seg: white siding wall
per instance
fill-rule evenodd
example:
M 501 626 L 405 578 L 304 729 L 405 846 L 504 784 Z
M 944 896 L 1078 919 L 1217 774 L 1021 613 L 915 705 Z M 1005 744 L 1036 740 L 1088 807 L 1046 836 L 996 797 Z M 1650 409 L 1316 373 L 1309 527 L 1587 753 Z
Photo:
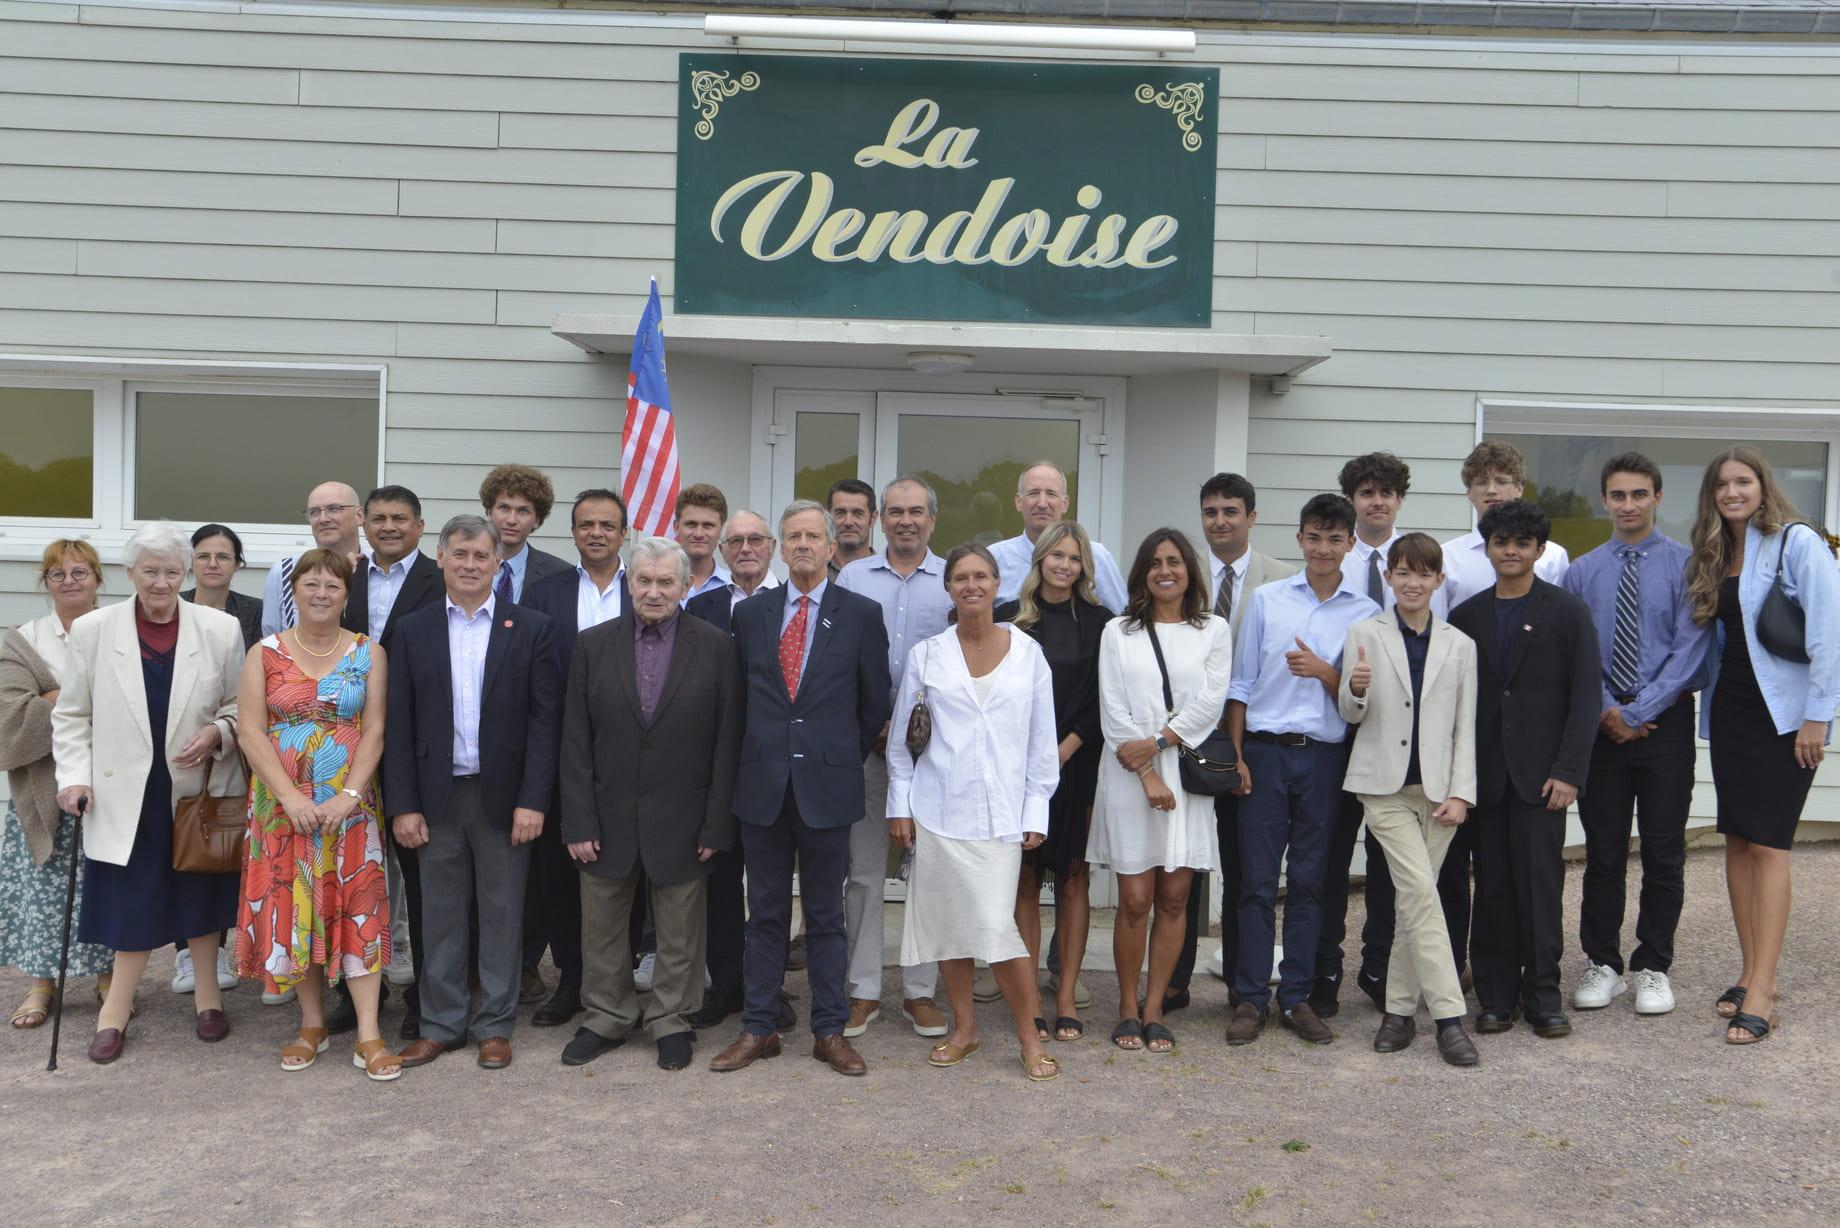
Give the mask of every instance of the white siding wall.
M 676 52 L 707 47 L 696 29 L 648 21 L 452 23 L 0 2 L 0 351 L 388 363 L 387 475 L 424 495 L 431 524 L 468 507 L 485 468 L 512 459 L 548 468 L 562 494 L 615 479 L 626 364 L 584 355 L 547 332 L 560 311 L 637 312 L 650 274 L 670 293 Z M 1286 554 L 1288 509 L 1332 483 L 1342 457 L 1378 446 L 1398 450 L 1416 470 L 1405 526 L 1451 535 L 1468 526 L 1456 466 L 1474 440 L 1478 396 L 1825 406 L 1840 392 L 1840 58 L 1707 44 L 1656 55 L 1594 45 L 1281 41 L 1210 32 L 1198 59 L 1222 66 L 1215 300 L 1217 330 L 1331 334 L 1338 353 L 1278 398 L 1254 384 L 1248 470 L 1261 489 L 1261 548 Z M 718 480 L 743 502 L 750 449 L 746 367 L 683 361 L 672 366 L 686 478 Z M 0 614 L 9 622 L 37 608 L 17 564 L 0 566 Z M 1840 789 L 1810 809 L 1840 819 Z

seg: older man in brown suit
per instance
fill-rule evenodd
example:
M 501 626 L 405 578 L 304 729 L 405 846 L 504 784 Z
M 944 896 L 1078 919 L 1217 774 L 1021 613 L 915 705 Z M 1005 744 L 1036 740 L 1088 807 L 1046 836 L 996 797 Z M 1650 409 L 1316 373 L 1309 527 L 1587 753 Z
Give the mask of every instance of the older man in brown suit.
M 564 1064 L 582 1065 L 621 1044 L 641 1019 L 657 1044 L 660 1068 L 682 1070 L 691 1060 L 694 1036 L 686 1016 L 701 1006 L 706 948 L 705 891 L 712 855 L 735 846 L 737 835 L 731 804 L 744 715 L 736 652 L 730 636 L 700 620 L 682 616 L 679 603 L 689 581 L 690 559 L 678 545 L 662 538 L 647 538 L 634 545 L 628 565 L 632 610 L 581 635 L 577 640 L 566 689 L 560 773 L 562 837 L 581 872 L 584 1024 L 562 1052 Z M 642 1010 L 632 973 L 628 920 L 641 884 L 648 884 L 658 943 L 652 999 Z

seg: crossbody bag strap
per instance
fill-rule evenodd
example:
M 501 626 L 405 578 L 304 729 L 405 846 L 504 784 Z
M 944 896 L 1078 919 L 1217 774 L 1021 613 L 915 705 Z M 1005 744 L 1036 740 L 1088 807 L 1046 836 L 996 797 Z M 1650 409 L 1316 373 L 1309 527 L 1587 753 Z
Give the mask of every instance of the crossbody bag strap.
M 1799 525 L 1807 525 L 1807 522 L 1792 522 L 1783 527 L 1781 540 L 1779 544 L 1779 559 L 1773 582 L 1779 585 L 1785 568 L 1786 545 L 1789 532 Z
M 1160 642 L 1152 622 L 1146 620 L 1143 625 L 1148 633 L 1161 677 L 1167 715 L 1172 719 L 1176 715 L 1169 675 Z

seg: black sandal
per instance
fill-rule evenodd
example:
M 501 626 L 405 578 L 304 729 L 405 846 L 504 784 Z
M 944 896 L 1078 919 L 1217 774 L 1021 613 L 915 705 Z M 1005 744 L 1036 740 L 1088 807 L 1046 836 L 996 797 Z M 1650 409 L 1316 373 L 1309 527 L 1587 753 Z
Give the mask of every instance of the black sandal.
M 1132 1018 L 1120 1021 L 1113 1029 L 1110 1038 L 1112 1043 L 1119 1049 L 1131 1052 L 1141 1052 L 1144 1048 L 1144 1030 L 1139 1020 Z M 1120 1043 L 1128 1038 L 1139 1042 L 1134 1045 Z
M 1175 1052 L 1176 1046 L 1176 1037 L 1162 1022 L 1153 1022 L 1144 1026 L 1143 1031 L 1146 1050 L 1154 1054 L 1164 1055 Z M 1157 1041 L 1167 1041 L 1169 1047 L 1161 1050 L 1151 1047 Z
M 1734 984 L 1718 997 L 1715 1002 L 1715 1014 L 1728 1020 L 1733 1018 L 1741 1011 L 1748 992 L 1746 987 Z M 1732 1008 L 1729 1013 L 1722 1009 L 1728 1003 Z
M 1077 1041 L 1083 1037 L 1083 1024 L 1079 1018 L 1062 1016 L 1056 1019 L 1054 1025 L 1054 1040 L 1064 1042 Z M 1071 1032 L 1072 1035 L 1062 1036 L 1061 1032 Z
M 1758 1043 L 1770 1035 L 1776 1020 L 1772 1019 L 1767 1020 L 1759 1016 L 1739 1012 L 1728 1021 L 1728 1029 L 1736 1029 L 1747 1033 L 1751 1039 L 1734 1039 L 1727 1033 L 1726 1043 L 1733 1045 L 1749 1045 Z
M 1033 1021 L 1038 1040 L 1048 1040 L 1052 1039 L 1046 1020 L 1042 1017 L 1035 1017 Z

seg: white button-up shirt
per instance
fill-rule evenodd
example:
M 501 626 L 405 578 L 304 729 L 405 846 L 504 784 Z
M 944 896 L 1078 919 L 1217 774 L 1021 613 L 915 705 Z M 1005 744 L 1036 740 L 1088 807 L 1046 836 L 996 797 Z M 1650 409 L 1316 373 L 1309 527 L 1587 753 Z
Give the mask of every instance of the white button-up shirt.
M 1348 727 L 1338 711 L 1336 698 L 1317 679 L 1292 675 L 1285 656 L 1300 637 L 1318 657 L 1340 668 L 1347 631 L 1354 623 L 1380 612 L 1377 605 L 1342 579 L 1342 585 L 1326 600 L 1318 601 L 1305 570 L 1261 586 L 1251 596 L 1236 641 L 1229 700 L 1247 704 L 1246 730 L 1298 734 L 1329 743 L 1343 741 Z
M 731 576 L 727 584 L 730 601 L 729 607 L 732 614 L 733 608 L 751 596 L 778 586 L 781 582 L 771 571 L 767 571 L 756 586 L 752 594 L 746 591 Z
M 448 596 L 445 602 L 448 628 L 453 704 L 453 774 L 457 776 L 476 775 L 480 770 L 479 737 L 484 673 L 496 598 L 489 592 L 483 605 L 470 617 Z
M 1231 564 L 1223 563 L 1215 554 L 1208 553 L 1211 574 L 1210 585 L 1210 612 L 1217 608 L 1223 575 L 1230 575 L 1231 610 L 1238 610 L 1242 600 L 1245 580 L 1252 552 L 1248 547 Z
M 999 568 L 998 603 L 1016 599 L 1032 563 L 1034 544 L 1025 533 L 996 543 L 988 547 Z M 1124 580 L 1110 551 L 1097 540 L 1091 540 L 1094 559 L 1094 590 L 1098 603 L 1120 615 L 1129 601 Z
M 1362 595 L 1373 597 L 1368 591 L 1370 560 L 1377 556 L 1377 565 L 1381 576 L 1380 603 L 1386 609 L 1392 609 L 1396 600 L 1390 586 L 1385 581 L 1388 553 L 1401 535 L 1396 531 L 1378 547 L 1369 546 L 1356 535 L 1353 546 L 1343 560 L 1342 569 L 1346 584 Z
M 1487 556 L 1486 544 L 1477 530 L 1443 544 L 1445 582 L 1433 595 L 1432 609 L 1440 617 L 1448 617 L 1448 613 L 1470 597 L 1493 586 L 1496 579 L 1494 568 Z M 1537 577 L 1555 585 L 1560 584 L 1570 565 L 1569 553 L 1559 543 L 1549 540 L 1534 568 Z
M 577 564 L 578 579 L 577 626 L 578 633 L 619 617 L 622 612 L 622 584 L 625 574 L 624 566 L 618 568 L 604 590 L 598 589 L 585 567 Z
M 383 634 L 396 599 L 416 558 L 415 554 L 408 555 L 386 568 L 379 566 L 373 553 L 366 556 L 369 637 L 374 641 L 378 640 Z
M 1020 843 L 1027 832 L 1047 833 L 1049 800 L 1060 784 L 1052 678 L 1041 648 L 1027 635 L 1006 626 L 1010 647 L 994 671 L 979 680 L 971 677 L 954 627 L 918 644 L 910 655 L 894 710 L 887 750 L 888 786 L 886 815 L 910 818 L 941 838 Z M 932 737 L 917 764 L 905 746 L 905 730 L 922 685 L 932 717 Z

